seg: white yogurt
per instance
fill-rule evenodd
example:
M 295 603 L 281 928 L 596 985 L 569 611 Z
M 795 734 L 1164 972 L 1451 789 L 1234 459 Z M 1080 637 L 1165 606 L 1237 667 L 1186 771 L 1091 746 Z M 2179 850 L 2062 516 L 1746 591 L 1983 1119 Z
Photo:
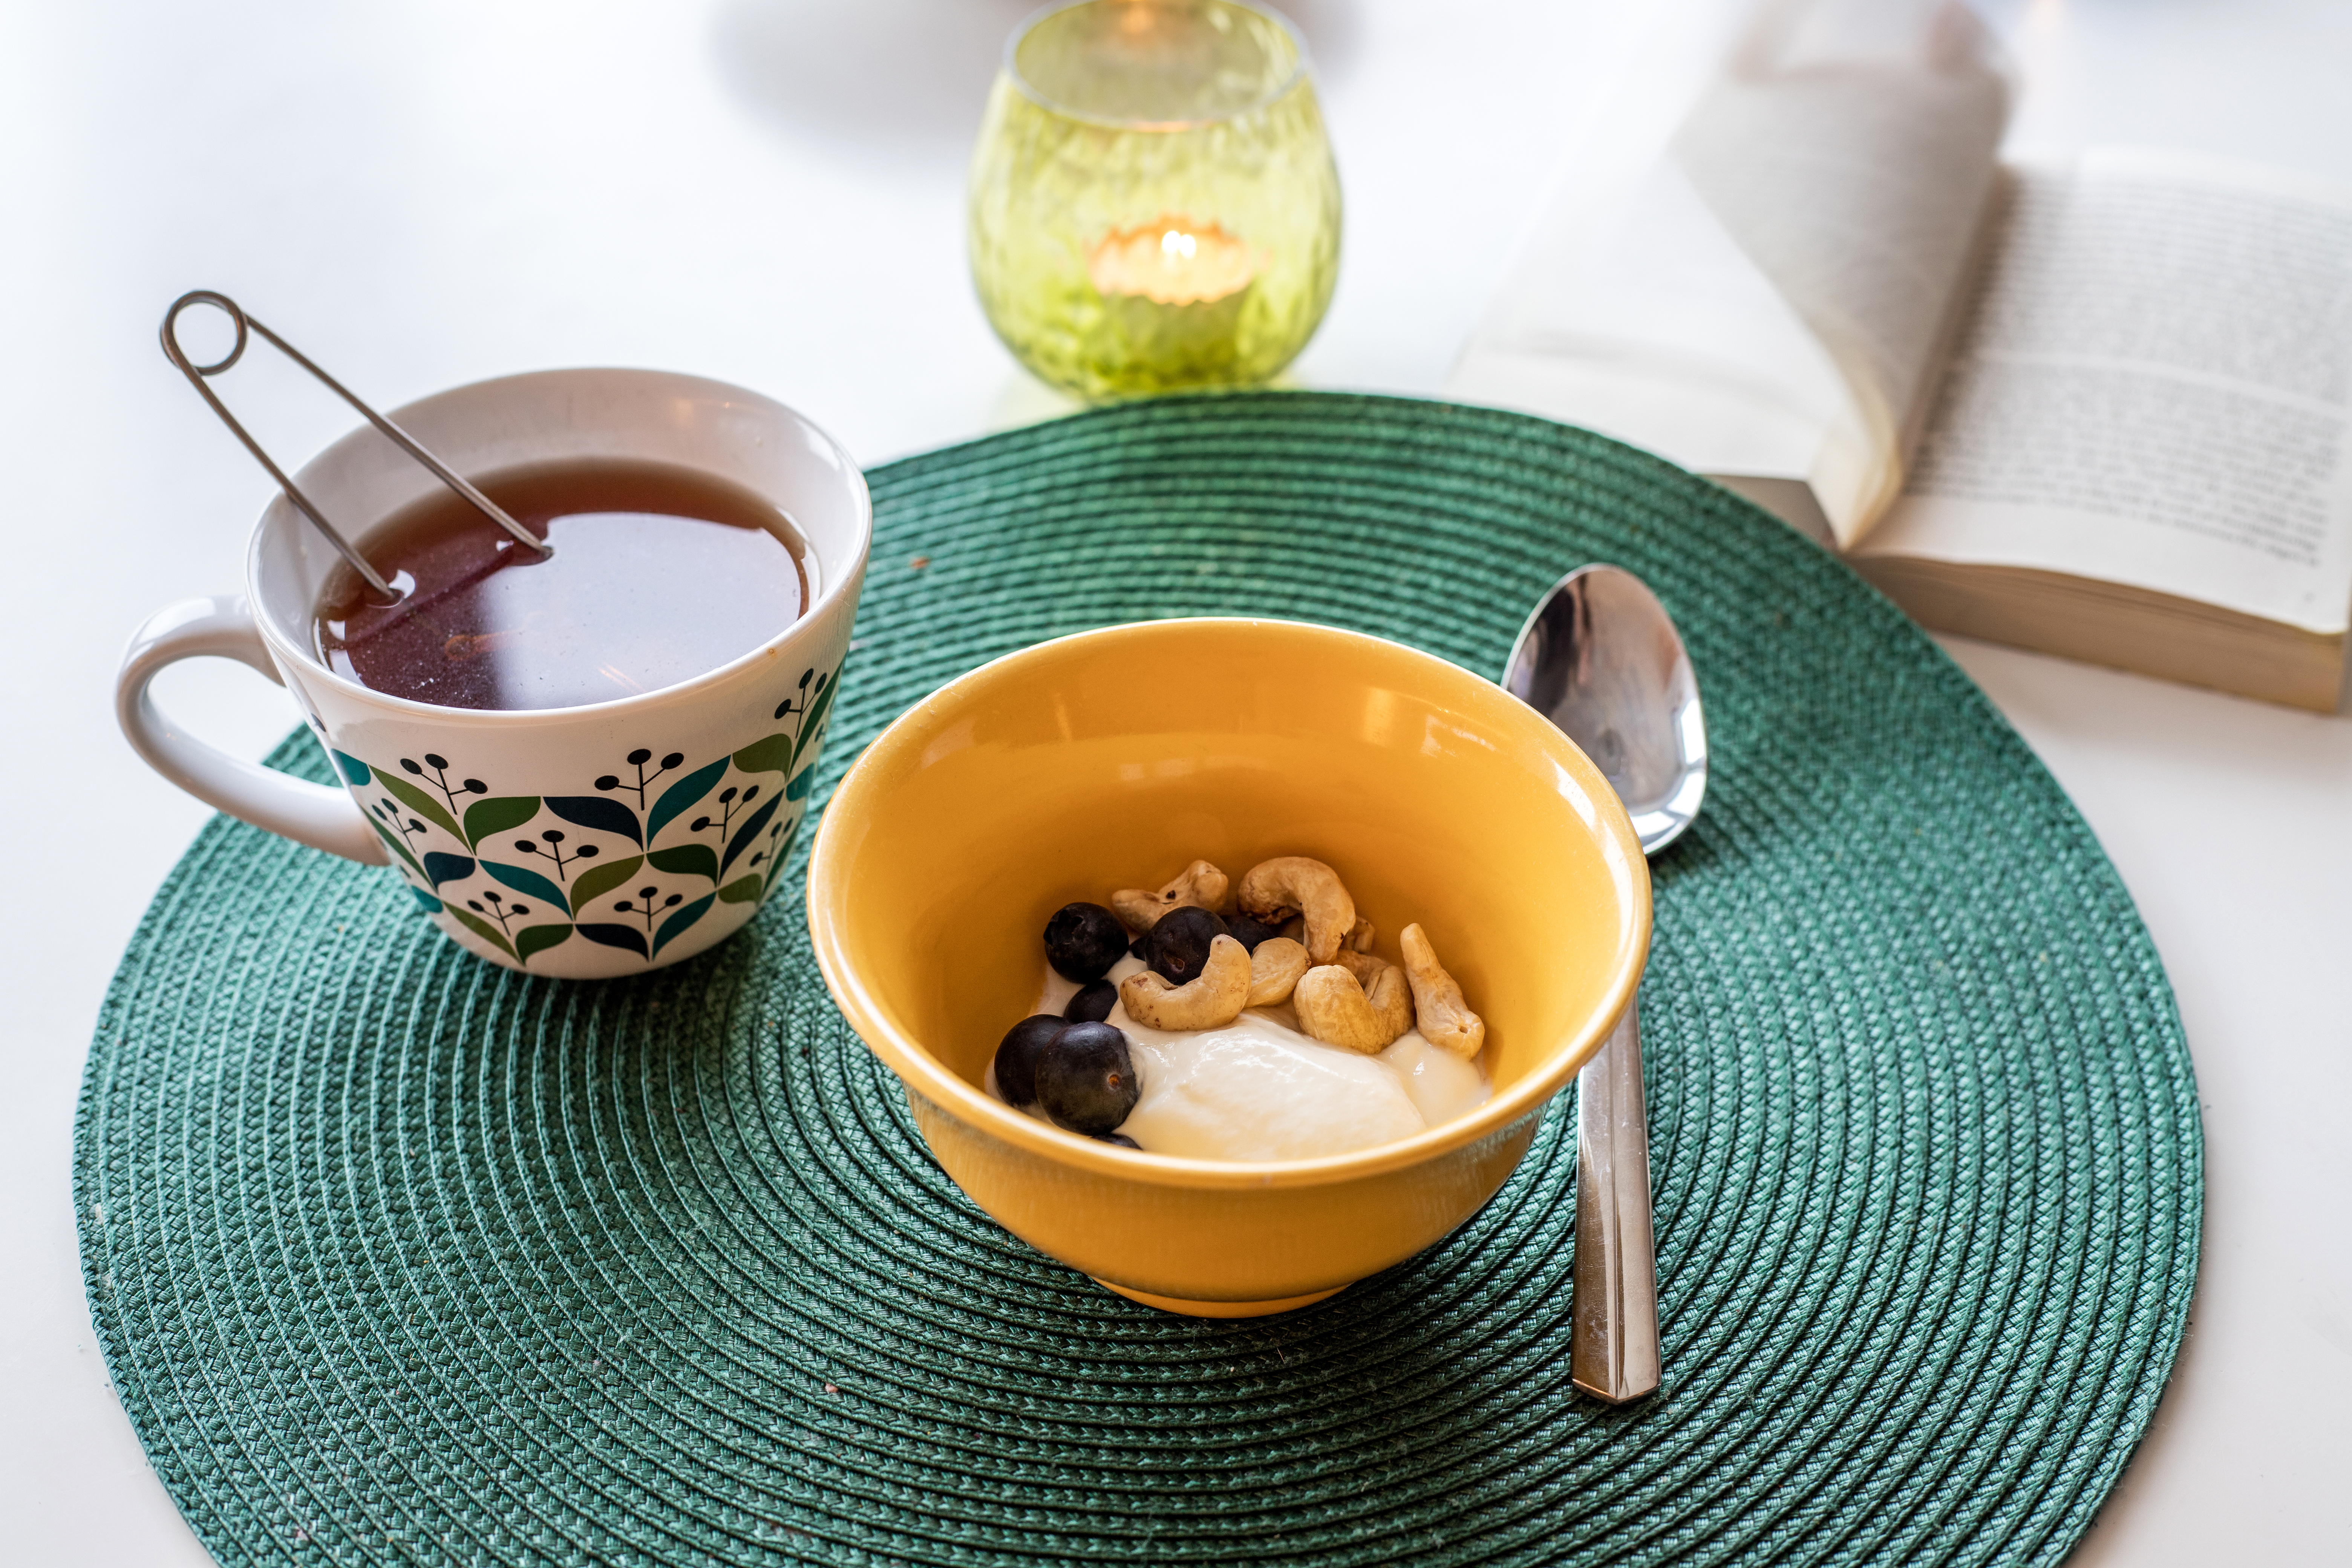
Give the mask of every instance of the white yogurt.
M 1487 1101 L 1491 1090 L 1475 1064 L 1434 1047 L 1414 1029 L 1372 1058 L 1322 1044 L 1298 1031 L 1288 1005 L 1248 1010 L 1229 1026 L 1202 1031 L 1168 1032 L 1141 1026 L 1118 1004 L 1106 1021 L 1125 1032 L 1141 1084 L 1139 1100 L 1119 1130 L 1148 1152 L 1234 1161 L 1286 1160 L 1347 1152 L 1390 1142 L 1464 1115 Z M 1059 1016 L 1078 987 L 1049 971 L 1034 1011 Z M 1107 976 L 1114 984 L 1146 967 L 1132 956 L 1122 958 Z M 997 1094 L 992 1066 L 986 1088 Z

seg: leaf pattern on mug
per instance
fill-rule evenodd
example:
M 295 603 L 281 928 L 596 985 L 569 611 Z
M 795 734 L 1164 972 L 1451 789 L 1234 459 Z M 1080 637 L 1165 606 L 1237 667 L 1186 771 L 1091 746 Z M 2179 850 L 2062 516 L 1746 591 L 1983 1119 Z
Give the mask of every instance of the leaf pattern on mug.
M 646 859 L 656 869 L 669 874 L 697 876 L 716 883 L 720 870 L 717 855 L 709 845 L 690 844 L 652 853 Z
M 700 899 L 686 905 L 665 920 L 652 945 L 651 956 L 657 957 L 666 945 L 701 919 L 714 903 L 716 894 L 707 894 Z
M 809 752 L 821 737 L 834 696 L 838 689 L 837 683 L 828 685 L 821 679 L 819 684 L 821 689 L 796 735 L 793 761 L 796 763 Z
M 464 831 L 469 847 L 479 848 L 486 839 L 525 824 L 538 814 L 541 803 L 538 796 L 509 796 L 487 798 L 469 807 L 465 814 Z
M 572 935 L 574 928 L 567 923 L 552 923 L 530 926 L 517 933 L 514 944 L 519 958 L 526 963 L 537 953 L 561 944 Z
M 554 882 L 534 870 L 502 863 L 485 860 L 481 864 L 482 869 L 504 886 L 517 892 L 543 900 L 560 910 L 569 909 L 570 901 L 562 889 Z
M 478 916 L 454 905 L 444 903 L 444 910 L 478 936 L 500 951 L 520 962 L 514 949 L 499 929 Z
M 637 745 L 624 760 L 626 769 L 593 779 L 593 794 L 551 795 L 499 795 L 439 752 L 420 752 L 383 768 L 330 746 L 335 767 L 401 868 L 418 908 L 520 967 L 577 937 L 652 963 L 721 904 L 758 906 L 773 888 L 802 821 L 814 776 L 813 761 L 838 685 L 835 674 L 809 668 L 773 714 L 785 727 L 750 745 L 690 769 L 682 752 Z M 624 839 L 635 853 L 613 855 L 614 847 L 555 828 L 521 836 L 543 811 L 576 829 Z M 652 849 L 656 837 L 680 824 L 685 841 Z M 485 849 L 518 852 L 504 860 L 483 858 Z
M 405 778 L 379 767 L 370 768 L 376 781 L 407 807 L 415 812 L 428 823 L 442 829 L 451 837 L 470 845 L 443 805 Z
M 793 735 L 779 731 L 734 753 L 731 759 L 738 770 L 746 773 L 786 771 L 792 760 Z
M 650 958 L 645 935 L 637 928 L 613 923 L 579 924 L 574 928 L 579 935 L 597 943 L 636 952 L 641 958 Z
M 719 871 L 722 876 L 746 850 L 754 847 L 761 833 L 787 797 L 779 795 L 772 797 L 750 817 L 734 835 L 719 865 Z
M 689 774 L 664 793 L 648 816 L 646 830 L 646 841 L 648 845 L 657 837 L 663 827 L 690 808 L 718 784 L 730 764 L 730 758 L 721 758 Z
M 471 858 L 440 851 L 428 851 L 423 858 L 424 874 L 437 890 L 442 883 L 464 880 L 473 875 L 476 863 Z
M 416 875 L 431 882 L 431 878 L 416 857 L 403 841 L 372 816 L 369 824 L 393 852 L 415 871 Z
M 644 857 L 633 857 L 603 864 L 573 879 L 570 908 L 575 916 L 585 913 L 595 899 L 622 886 L 635 877 L 644 863 Z
M 646 841 L 635 813 L 620 801 L 599 795 L 550 797 L 544 799 L 545 807 L 562 819 L 588 829 L 619 835 L 642 847 Z
M 803 672 L 797 692 L 777 707 L 775 719 L 795 721 L 792 731 L 775 732 L 732 754 L 738 771 L 746 773 L 771 772 L 789 773 L 797 761 L 819 741 L 838 682 L 813 668 Z

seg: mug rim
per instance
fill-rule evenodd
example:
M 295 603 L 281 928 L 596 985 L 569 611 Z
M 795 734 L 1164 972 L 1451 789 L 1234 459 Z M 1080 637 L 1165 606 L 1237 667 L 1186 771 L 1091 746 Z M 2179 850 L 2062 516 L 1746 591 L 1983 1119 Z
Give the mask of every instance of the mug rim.
M 568 722 L 588 716 L 624 716 L 630 711 L 697 695 L 734 677 L 745 668 L 772 656 L 859 587 L 871 548 L 874 526 L 871 496 L 862 470 L 838 440 L 803 413 L 780 401 L 736 384 L 688 374 L 625 366 L 576 366 L 530 371 L 474 381 L 438 391 L 388 410 L 387 417 L 405 427 L 412 416 L 450 398 L 531 383 L 584 378 L 615 378 L 645 384 L 666 383 L 765 406 L 807 431 L 829 452 L 850 480 L 856 525 L 855 549 L 836 571 L 828 562 L 819 593 L 779 633 L 722 665 L 667 687 L 601 702 L 545 709 L 475 709 L 430 704 L 370 688 L 334 670 L 302 642 L 290 637 L 264 606 L 261 581 L 264 541 L 277 529 L 304 522 L 283 492 L 272 495 L 254 526 L 247 549 L 246 593 L 254 621 L 275 655 L 299 666 L 307 679 L 321 679 L 348 699 L 437 721 L 505 727 Z M 336 437 L 302 465 L 293 477 L 302 484 L 317 465 L 352 441 L 366 437 L 370 428 L 362 424 Z M 813 552 L 817 546 L 803 531 L 803 542 Z

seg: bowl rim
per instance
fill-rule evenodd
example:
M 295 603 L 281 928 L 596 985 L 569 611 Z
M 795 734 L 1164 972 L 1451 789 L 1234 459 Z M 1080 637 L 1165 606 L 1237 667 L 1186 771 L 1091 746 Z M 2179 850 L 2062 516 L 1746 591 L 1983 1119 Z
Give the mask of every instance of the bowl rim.
M 851 765 L 826 801 L 808 864 L 806 910 L 813 950 L 828 990 L 858 1037 L 909 1089 L 967 1125 L 1055 1163 L 1095 1174 L 1171 1188 L 1224 1190 L 1318 1186 L 1374 1176 L 1417 1165 L 1484 1139 L 1507 1135 L 1540 1111 L 1613 1033 L 1639 984 L 1652 933 L 1652 895 L 1645 858 L 1620 801 L 1599 770 L 1568 737 L 1517 698 L 1459 665 L 1393 639 L 1313 623 L 1260 616 L 1192 616 L 1125 623 L 1047 639 L 998 657 L 945 683 L 893 720 Z M 856 830 L 835 807 L 864 773 L 919 743 L 916 731 L 1014 668 L 1075 643 L 1210 626 L 1278 627 L 1394 651 L 1445 679 L 1464 681 L 1519 710 L 1538 731 L 1556 742 L 1595 810 L 1587 819 L 1636 874 L 1631 879 L 1635 918 L 1630 948 L 1607 983 L 1598 1026 L 1471 1113 L 1406 1138 L 1349 1152 L 1299 1160 L 1234 1162 L 1118 1149 L 1028 1116 L 967 1082 L 894 1026 L 849 962 L 834 910 L 846 902 L 847 879 L 839 868 L 846 840 Z

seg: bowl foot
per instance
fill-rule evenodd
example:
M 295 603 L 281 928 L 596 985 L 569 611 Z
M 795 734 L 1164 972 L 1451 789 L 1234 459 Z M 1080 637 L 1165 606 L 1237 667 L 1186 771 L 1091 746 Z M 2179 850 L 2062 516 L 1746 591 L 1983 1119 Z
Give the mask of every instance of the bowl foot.
M 1240 1301 L 1192 1300 L 1157 1295 L 1121 1286 L 1097 1278 L 1095 1282 L 1123 1297 L 1164 1311 L 1194 1317 L 1239 1319 L 1275 1314 L 1307 1306 L 1336 1294 L 1346 1286 L 1285 1298 Z

